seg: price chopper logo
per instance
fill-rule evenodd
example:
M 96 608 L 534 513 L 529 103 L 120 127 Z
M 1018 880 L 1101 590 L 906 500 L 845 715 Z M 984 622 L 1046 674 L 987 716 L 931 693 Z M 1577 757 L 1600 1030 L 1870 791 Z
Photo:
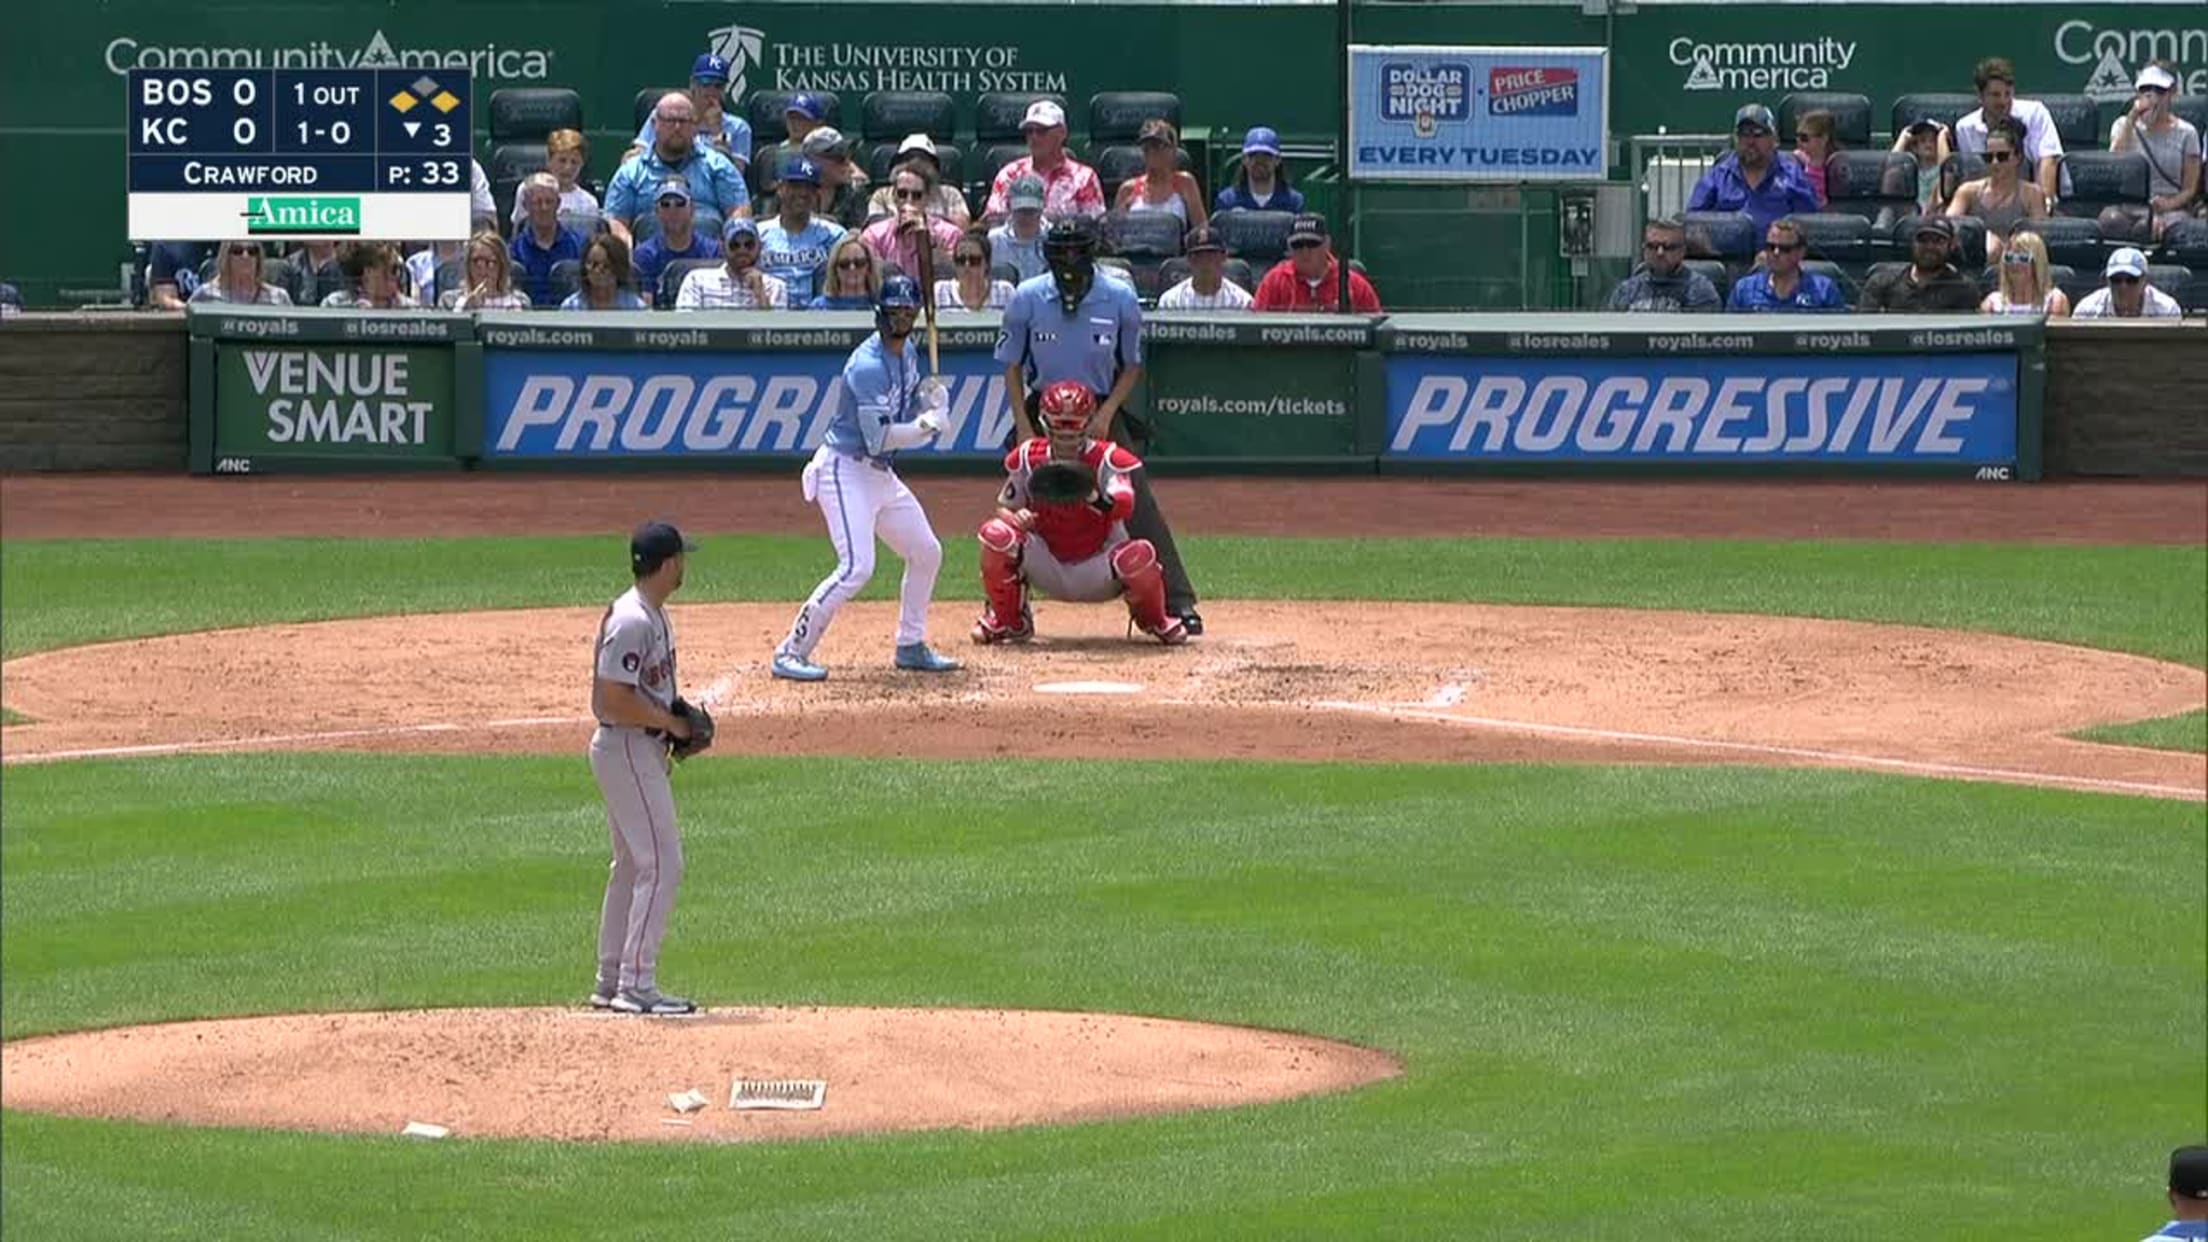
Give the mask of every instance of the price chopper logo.
M 1471 68 L 1468 63 L 1452 62 L 1425 64 L 1390 62 L 1382 65 L 1382 121 L 1410 123 L 1417 137 L 1434 138 L 1441 122 L 1461 122 L 1469 115 Z
M 1488 111 L 1492 116 L 1577 116 L 1579 111 L 1578 72 L 1570 67 L 1494 67 L 1489 72 Z
M 245 215 L 248 235 L 276 234 L 291 235 L 358 235 L 361 230 L 361 211 L 359 197 L 304 197 L 248 196 Z
M 710 51 L 728 61 L 730 77 L 724 96 L 730 100 L 743 99 L 747 89 L 746 75 L 749 68 L 763 63 L 765 35 L 761 29 L 737 26 L 726 26 L 708 31 Z

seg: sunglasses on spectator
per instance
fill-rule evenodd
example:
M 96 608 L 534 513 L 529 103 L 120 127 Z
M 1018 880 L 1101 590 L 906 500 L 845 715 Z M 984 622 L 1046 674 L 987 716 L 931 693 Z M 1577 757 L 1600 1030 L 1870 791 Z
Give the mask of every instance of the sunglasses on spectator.
M 2010 250 L 2003 253 L 2002 260 L 2003 265 L 2025 267 L 2032 266 L 2035 261 L 2033 257 L 2029 252 L 2021 250 Z
M 1290 242 L 1290 249 L 1295 250 L 1317 249 L 1325 243 L 1317 240 L 1298 240 Z
M 1681 250 L 1685 247 L 1683 242 L 1644 241 L 1644 251 L 1657 252 L 1668 252 Z
M 982 255 L 970 253 L 956 256 L 953 261 L 957 266 L 968 267 L 980 267 L 985 265 L 986 261 Z
M 2106 278 L 2111 285 L 2130 285 L 2139 283 L 2141 278 L 2137 276 L 2128 274 L 2112 274 Z
M 2159 96 L 2168 93 L 2168 88 L 2152 85 L 2149 85 L 2138 88 L 2141 92 Z
M 1790 243 L 1771 241 L 1767 241 L 1764 248 L 1768 251 L 1775 252 L 1790 252 L 1804 249 L 1807 244 L 1802 242 Z
M 835 265 L 838 270 L 864 270 L 870 266 L 870 260 L 863 258 L 845 258 L 837 261 Z
M 759 247 L 759 242 L 756 238 L 748 237 L 742 237 L 729 240 L 726 244 L 726 248 L 732 250 L 743 249 L 754 250 Z
M 893 193 L 896 201 L 924 201 L 927 195 L 925 190 L 896 189 Z
M 672 196 L 657 199 L 658 207 L 677 207 L 687 205 L 688 200 Z
M 2007 162 L 2015 157 L 2015 153 L 2011 151 L 1989 151 L 1984 155 L 1987 160 L 1994 163 Z

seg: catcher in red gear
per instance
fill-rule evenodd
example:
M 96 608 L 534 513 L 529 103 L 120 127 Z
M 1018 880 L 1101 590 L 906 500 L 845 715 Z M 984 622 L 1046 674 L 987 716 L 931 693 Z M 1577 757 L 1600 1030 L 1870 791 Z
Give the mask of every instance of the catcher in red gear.
M 1164 580 L 1154 546 L 1147 540 L 1130 538 L 1123 524 L 1135 505 L 1131 475 L 1143 462 L 1124 447 L 1090 438 L 1086 430 L 1097 405 L 1095 393 L 1077 380 L 1052 383 L 1041 394 L 1038 410 L 1047 433 L 1019 444 L 1006 457 L 1007 480 L 999 496 L 997 513 L 979 528 L 981 578 L 988 605 L 972 632 L 977 644 L 1025 641 L 1035 633 L 1028 593 L 1031 586 L 1056 599 L 1071 602 L 1102 602 L 1123 597 L 1135 626 L 1169 646 L 1188 641 L 1184 621 L 1167 613 Z

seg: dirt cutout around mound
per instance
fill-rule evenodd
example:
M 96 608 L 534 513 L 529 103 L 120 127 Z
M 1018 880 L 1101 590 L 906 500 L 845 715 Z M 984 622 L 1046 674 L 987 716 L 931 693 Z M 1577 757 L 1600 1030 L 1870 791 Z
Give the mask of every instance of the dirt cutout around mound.
M 1152 1018 L 1035 1011 L 831 1008 L 710 1011 L 684 1018 L 640 1018 L 582 1009 L 487 1009 L 294 1015 L 139 1026 L 16 1041 L 0 1049 L 0 1106 L 69 1115 L 169 1123 L 397 1135 L 412 1121 L 443 1126 L 455 1136 L 638 1141 L 782 1140 L 898 1130 L 983 1129 L 1085 1121 L 1224 1107 L 1342 1090 L 1400 1073 L 1392 1056 L 1340 1043 L 1272 1031 Z M 737 1110 L 729 1105 L 738 1078 L 826 1081 L 823 1107 L 813 1111 Z M 700 1111 L 678 1112 L 667 1098 L 694 1089 L 708 1099 Z
M 789 621 L 789 605 L 674 605 L 682 686 L 721 716 L 720 753 L 891 755 L 949 759 L 1021 756 L 1213 757 L 1401 762 L 1602 761 L 1815 765 L 2194 799 L 2208 796 L 2208 767 L 2199 755 L 2079 742 L 2061 736 L 2088 726 L 2175 714 L 2208 704 L 2208 672 L 2150 659 L 2037 641 L 1923 628 L 1768 616 L 1601 609 L 1328 602 L 1206 604 L 1211 633 L 1181 649 L 1128 635 L 1123 609 L 1039 603 L 1036 643 L 976 649 L 956 640 L 972 621 L 971 605 L 939 605 L 930 616 L 937 644 L 968 661 L 964 671 L 936 677 L 891 669 L 892 604 L 861 603 L 840 614 L 819 655 L 833 675 L 820 685 L 772 680 L 766 661 Z M 6 663 L 9 704 L 36 721 L 5 732 L 8 761 L 236 749 L 581 752 L 592 724 L 585 711 L 596 607 L 368 619 L 183 635 L 47 652 Z

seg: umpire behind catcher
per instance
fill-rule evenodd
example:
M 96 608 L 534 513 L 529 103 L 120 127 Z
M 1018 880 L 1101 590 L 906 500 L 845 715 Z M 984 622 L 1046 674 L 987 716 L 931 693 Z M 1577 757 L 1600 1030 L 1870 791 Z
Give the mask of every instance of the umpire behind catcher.
M 1122 281 L 1097 279 L 1095 261 L 1100 239 L 1093 223 L 1082 217 L 1053 223 L 1043 241 L 1048 272 L 1020 283 L 1006 307 L 994 359 L 1006 368 L 1007 391 L 1020 443 L 1041 434 L 1036 416 L 1040 392 L 1055 381 L 1076 380 L 1102 395 L 1090 433 L 1101 441 L 1126 428 L 1120 412 L 1140 379 L 1142 318 L 1135 289 Z M 1148 540 L 1155 548 L 1165 579 L 1167 612 L 1179 616 L 1191 636 L 1203 633 L 1195 594 L 1151 488 L 1147 468 L 1133 472 L 1134 508 L 1125 525 L 1130 537 Z

